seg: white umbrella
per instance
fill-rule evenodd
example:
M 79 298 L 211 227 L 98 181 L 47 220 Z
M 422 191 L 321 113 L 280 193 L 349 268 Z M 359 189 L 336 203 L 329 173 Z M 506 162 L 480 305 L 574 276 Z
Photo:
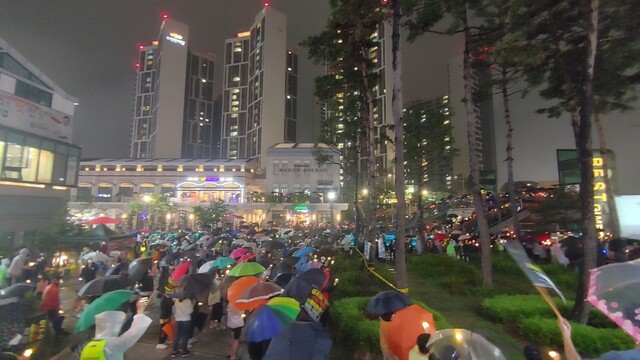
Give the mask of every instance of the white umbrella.
M 195 242 L 198 244 L 204 244 L 209 240 L 210 240 L 211 237 L 208 235 L 204 235 L 206 236 L 203 236 Z
M 212 265 L 215 260 L 212 260 L 205 263 L 198 269 L 198 273 L 207 273 L 212 267 Z
M 242 239 L 237 239 L 232 241 L 232 245 L 237 245 L 242 246 L 246 244 L 247 242 L 246 240 Z
M 453 235 L 461 234 L 463 232 L 459 230 L 454 230 L 450 233 Z
M 471 236 L 467 234 L 465 234 L 460 236 L 459 235 L 458 240 L 466 240 L 471 238 Z
M 107 262 L 109 259 L 109 257 L 103 253 L 101 252 L 96 251 L 85 254 L 82 258 L 86 260 L 92 259 L 95 262 Z

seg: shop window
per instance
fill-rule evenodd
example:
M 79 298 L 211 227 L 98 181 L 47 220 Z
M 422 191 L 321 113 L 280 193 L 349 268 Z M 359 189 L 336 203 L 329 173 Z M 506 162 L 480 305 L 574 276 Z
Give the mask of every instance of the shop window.
M 98 190 L 96 197 L 97 197 L 97 201 L 102 202 L 111 202 L 112 200 L 112 193 L 113 191 L 112 186 L 100 186 L 99 185 Z
M 79 202 L 90 202 L 91 200 L 91 187 L 78 187 L 77 190 L 77 197 L 76 201 Z

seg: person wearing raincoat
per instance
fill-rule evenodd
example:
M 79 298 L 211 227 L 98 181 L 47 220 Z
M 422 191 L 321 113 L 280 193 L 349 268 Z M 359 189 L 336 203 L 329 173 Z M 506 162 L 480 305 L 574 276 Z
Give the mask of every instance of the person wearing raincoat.
M 105 311 L 95 316 L 96 328 L 95 337 L 83 349 L 80 356 L 80 360 L 120 360 L 124 359 L 124 353 L 138 341 L 148 328 L 152 321 L 144 312 L 147 303 L 143 301 L 138 301 L 137 306 L 137 312 L 129 329 L 118 337 L 127 315 L 121 311 Z
M 11 285 L 17 284 L 21 281 L 24 271 L 26 267 L 25 263 L 29 255 L 29 250 L 25 248 L 21 249 L 16 257 L 14 257 L 7 271 L 8 276 L 11 278 Z
M 8 286 L 8 273 L 7 275 L 8 268 L 10 264 L 10 260 L 6 258 L 5 258 L 0 261 L 0 289 L 4 288 Z

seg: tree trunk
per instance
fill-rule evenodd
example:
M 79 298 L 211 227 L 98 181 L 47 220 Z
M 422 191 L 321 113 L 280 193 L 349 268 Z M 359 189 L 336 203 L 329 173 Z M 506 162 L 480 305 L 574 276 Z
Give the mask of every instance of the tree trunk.
M 395 142 L 395 189 L 397 202 L 396 229 L 396 239 L 395 243 L 396 251 L 396 286 L 400 289 L 408 289 L 408 283 L 405 258 L 405 235 L 406 213 L 405 188 L 404 153 L 404 127 L 402 113 L 401 95 L 402 91 L 400 54 L 400 5 L 399 0 L 395 0 L 392 4 L 393 8 L 392 23 L 392 51 L 393 59 L 392 63 L 393 75 L 393 85 L 392 108 L 394 122 Z
M 493 287 L 492 272 L 492 255 L 489 230 L 484 202 L 481 193 L 479 160 L 477 148 L 478 145 L 476 137 L 476 124 L 477 120 L 474 114 L 474 102 L 472 90 L 473 85 L 472 76 L 470 65 L 470 57 L 469 42 L 471 36 L 467 20 L 468 4 L 465 0 L 465 10 L 462 15 L 462 20 L 464 28 L 465 43 L 463 61 L 463 70 L 465 86 L 465 99 L 467 118 L 467 131 L 469 151 L 469 157 L 471 177 L 472 182 L 471 187 L 473 197 L 473 201 L 480 238 L 481 253 L 482 259 L 481 266 L 483 281 L 483 286 L 489 287 Z
M 506 160 L 507 164 L 507 179 L 510 211 L 512 219 L 512 228 L 516 236 L 517 241 L 521 241 L 521 228 L 518 213 L 518 203 L 516 199 L 516 192 L 513 174 L 513 146 L 512 141 L 513 135 L 513 131 L 510 112 L 509 96 L 507 90 L 507 72 L 505 67 L 503 66 L 501 70 L 501 90 L 503 102 L 505 123 L 507 128 L 506 141 L 507 139 L 507 149 L 506 147 L 507 156 Z
M 365 232 L 366 240 L 371 242 L 375 240 L 375 235 L 377 223 L 376 218 L 376 178 L 376 142 L 373 95 L 367 76 L 369 70 L 366 62 L 362 60 L 361 68 L 364 91 L 367 103 L 366 121 L 367 135 L 367 181 L 368 191 L 367 206 L 365 218 Z M 367 57 L 367 49 L 361 47 L 362 56 L 365 60 Z
M 595 225 L 594 205 L 593 172 L 593 155 L 591 147 L 591 119 L 593 100 L 593 76 L 597 44 L 598 20 L 598 0 L 591 0 L 591 24 L 588 35 L 587 57 L 584 70 L 586 75 L 583 85 L 583 91 L 580 96 L 580 103 L 581 107 L 579 115 L 572 114 L 572 126 L 573 126 L 581 178 L 580 193 L 582 224 L 582 237 L 584 248 L 583 260 L 580 267 L 579 281 L 573 313 L 574 320 L 584 323 L 588 320 L 588 308 L 585 301 L 589 280 L 589 271 L 597 266 L 597 235 Z
M 610 220 L 611 232 L 614 238 L 620 237 L 620 227 L 615 199 L 613 192 L 613 190 L 609 176 L 609 169 L 607 157 L 609 151 L 606 145 L 604 130 L 601 123 L 600 114 L 596 113 L 593 116 L 598 135 L 600 151 L 602 158 L 602 167 L 604 174 L 603 178 L 605 185 L 605 190 Z

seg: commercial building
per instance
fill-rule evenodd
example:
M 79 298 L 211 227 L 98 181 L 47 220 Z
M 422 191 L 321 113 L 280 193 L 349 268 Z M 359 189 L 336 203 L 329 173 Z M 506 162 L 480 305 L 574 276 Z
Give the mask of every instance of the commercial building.
M 221 158 L 244 158 L 257 159 L 258 163 L 262 162 L 268 148 L 277 143 L 295 141 L 297 128 L 297 49 L 286 45 L 287 22 L 286 15 L 266 5 L 256 17 L 249 31 L 239 33 L 226 41 L 223 92 L 223 110 L 221 152 Z
M 13 246 L 18 246 L 22 240 L 32 239 L 36 231 L 49 229 L 53 224 L 55 218 L 64 213 L 67 189 L 76 186 L 78 166 L 80 157 L 80 147 L 72 145 L 72 130 L 74 110 L 78 100 L 68 95 L 49 78 L 28 61 L 0 37 L 0 232 L 13 241 Z
M 214 68 L 214 55 L 203 55 L 189 50 L 189 26 L 164 16 L 158 38 L 149 45 L 139 45 L 139 61 L 136 65 L 137 71 L 134 110 L 132 120 L 130 157 L 135 158 L 198 158 L 211 159 L 216 152 L 216 142 L 214 138 L 214 119 L 214 97 L 213 90 Z
M 337 164 L 318 165 L 313 158 L 313 150 L 319 147 L 327 148 L 320 144 L 287 144 L 276 144 L 269 150 L 266 160 L 267 172 L 263 174 L 256 160 L 231 159 L 223 160 L 159 159 L 97 159 L 82 161 L 80 166 L 78 187 L 70 192 L 70 209 L 72 214 L 86 218 L 102 215 L 125 220 L 129 229 L 141 227 L 140 214 L 132 213 L 130 204 L 143 201 L 145 194 L 163 194 L 173 206 L 173 210 L 166 213 L 166 228 L 194 226 L 193 208 L 197 206 L 208 206 L 214 202 L 222 201 L 234 212 L 234 219 L 254 223 L 264 224 L 270 220 L 276 223 L 299 222 L 330 222 L 332 211 L 336 222 L 340 220 L 340 212 L 347 209 L 348 205 L 340 203 L 339 190 L 339 169 Z M 328 193 L 336 196 L 330 201 Z

